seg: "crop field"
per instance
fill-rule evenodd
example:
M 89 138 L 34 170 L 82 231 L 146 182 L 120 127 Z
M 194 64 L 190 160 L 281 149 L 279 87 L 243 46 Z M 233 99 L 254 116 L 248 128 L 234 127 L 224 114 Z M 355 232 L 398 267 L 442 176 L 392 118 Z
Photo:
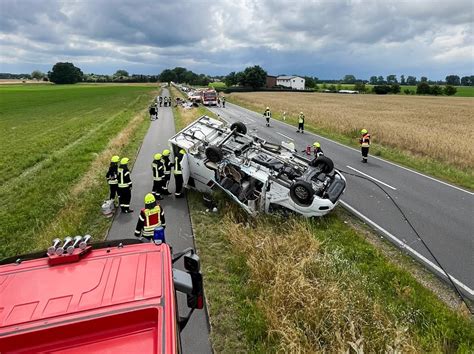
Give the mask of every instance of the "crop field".
M 456 86 L 457 91 L 454 97 L 474 97 L 474 86 Z M 417 86 L 415 85 L 404 85 L 399 87 L 401 90 L 400 95 L 405 95 L 404 90 L 408 89 L 413 92 L 416 92 Z M 354 84 L 340 84 L 340 89 L 354 90 Z M 367 84 L 365 89 L 371 90 L 374 85 Z M 339 87 L 339 84 L 334 84 L 326 83 L 325 85 L 328 87 L 332 85 Z M 323 84 L 318 84 L 319 90 L 323 89 Z M 441 87 L 445 87 L 442 84 Z
M 361 128 L 367 128 L 371 133 L 373 142 L 417 155 L 431 158 L 462 169 L 470 170 L 474 169 L 474 119 L 474 101 L 470 98 L 403 96 L 352 95 L 330 94 L 256 92 L 252 93 L 232 93 L 230 96 L 233 101 L 243 103 L 263 112 L 265 106 L 270 106 L 273 114 L 278 116 L 284 111 L 295 118 L 300 110 L 305 113 L 306 123 L 318 129 L 336 132 L 352 138 L 355 142 Z
M 0 129 L 2 133 L 2 142 L 0 146 L 0 196 L 2 203 L 0 214 L 0 233 L 2 240 L 0 247 L 0 257 L 27 252 L 46 246 L 53 237 L 78 234 L 95 231 L 99 225 L 104 229 L 104 223 L 95 216 L 100 216 L 100 201 L 105 199 L 107 187 L 102 178 L 111 154 L 133 153 L 148 125 L 145 111 L 154 91 L 154 87 L 98 85 L 74 85 L 68 86 L 44 85 L 8 86 L 0 86 Z

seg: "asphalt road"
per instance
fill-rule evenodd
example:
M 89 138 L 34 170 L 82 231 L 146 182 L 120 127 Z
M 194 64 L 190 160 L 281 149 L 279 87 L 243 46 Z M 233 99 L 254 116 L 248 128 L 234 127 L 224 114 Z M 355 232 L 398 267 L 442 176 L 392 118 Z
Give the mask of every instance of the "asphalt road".
M 262 115 L 233 104 L 227 103 L 225 108 L 210 108 L 228 122 L 241 121 L 246 124 L 250 133 L 254 132 L 263 138 L 274 142 L 293 141 L 299 152 L 315 141 L 319 141 L 325 154 L 334 161 L 336 168 L 368 178 L 376 182 L 388 192 L 400 206 L 425 242 L 465 295 L 474 300 L 474 193 L 470 192 L 389 162 L 369 155 L 368 164 L 362 164 L 360 151 L 311 133 L 296 133 L 296 127 L 272 119 L 270 128 L 265 127 L 265 121 Z M 398 246 L 406 251 L 442 278 L 446 278 L 421 242 L 386 195 L 379 188 L 369 181 L 346 174 L 347 188 L 342 198 L 342 205 L 376 229 Z
M 140 210 L 144 205 L 144 196 L 152 190 L 152 172 L 151 165 L 154 154 L 168 148 L 168 139 L 175 134 L 175 128 L 172 109 L 168 107 L 159 107 L 158 120 L 152 122 L 143 142 L 133 167 L 131 175 L 133 184 L 131 206 L 134 212 L 129 214 L 124 214 L 118 211 L 109 230 L 108 239 L 115 239 L 134 238 L 134 233 Z M 194 247 L 194 242 L 188 206 L 186 198 L 177 199 L 173 196 L 168 196 L 159 203 L 164 209 L 166 221 L 166 242 L 172 246 L 174 252 L 178 252 L 189 247 Z M 209 326 L 205 310 L 195 310 L 187 325 L 181 334 L 183 353 L 212 353 L 209 337 Z M 187 313 L 186 297 L 178 292 L 178 305 L 181 316 Z M 169 190 L 174 193 L 174 180 L 172 176 Z M 163 89 L 163 96 L 169 96 L 168 89 Z M 183 270 L 182 262 L 176 267 Z

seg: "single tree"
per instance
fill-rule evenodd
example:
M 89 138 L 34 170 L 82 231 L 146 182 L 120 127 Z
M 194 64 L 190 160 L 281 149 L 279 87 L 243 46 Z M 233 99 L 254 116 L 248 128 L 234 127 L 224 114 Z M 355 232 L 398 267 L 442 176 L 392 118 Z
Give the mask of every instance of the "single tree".
M 53 66 L 52 70 L 48 72 L 48 77 L 50 81 L 59 84 L 74 84 L 78 82 L 82 81 L 83 74 L 81 70 L 73 65 L 73 63 L 63 62 L 58 62 Z
M 387 84 L 393 84 L 398 83 L 398 81 L 396 75 L 392 74 L 390 75 L 388 75 L 386 79 Z
M 445 87 L 443 91 L 444 94 L 448 96 L 455 95 L 457 91 L 458 90 L 454 87 L 450 85 L 449 85 L 445 86 Z
M 372 85 L 376 85 L 377 83 L 377 76 L 371 76 L 369 80 L 369 83 Z
M 174 83 L 177 79 L 177 77 L 175 72 L 169 69 L 166 69 L 162 71 L 162 72 L 159 76 L 159 80 L 162 82 L 167 82 L 169 83 L 173 81 Z
M 42 72 L 38 70 L 34 70 L 31 74 L 31 77 L 34 79 L 38 80 L 42 80 L 45 76 L 46 75 Z
M 446 83 L 447 85 L 458 86 L 460 85 L 460 77 L 457 75 L 450 75 L 446 76 Z
M 253 87 L 251 88 L 256 89 L 264 86 L 266 81 L 267 72 L 262 68 L 260 66 L 256 65 L 256 66 L 246 68 L 243 73 L 243 85 L 246 86 Z
M 236 73 L 234 72 L 232 72 L 225 76 L 224 81 L 227 87 L 230 87 L 238 84 L 237 78 L 236 77 Z
M 385 80 L 384 80 L 383 76 L 378 76 L 377 80 L 377 84 L 380 85 L 381 85 L 385 84 Z
M 406 82 L 405 77 L 402 73 L 400 83 L 402 85 L 406 85 Z
M 420 82 L 427 82 L 428 80 L 428 78 L 424 76 L 423 75 L 420 79 Z
M 354 75 L 350 74 L 346 75 L 345 75 L 343 79 L 343 83 L 350 84 L 354 84 L 356 81 L 356 77 Z
M 406 81 L 407 85 L 412 85 L 412 86 L 417 84 L 417 80 L 416 77 L 412 76 L 408 76 Z
M 434 96 L 441 95 L 442 95 L 443 91 L 441 87 L 440 86 L 435 84 L 436 85 L 431 86 L 430 88 L 430 92 L 428 92 L 432 95 L 436 95 Z
M 365 83 L 361 82 L 357 82 L 354 86 L 354 90 L 357 91 L 362 92 L 360 93 L 364 93 L 366 92 L 366 88 Z
M 129 75 L 129 73 L 125 70 L 117 70 L 115 74 L 113 75 L 116 77 L 128 77 Z
M 461 78 L 461 85 L 464 86 L 474 86 L 474 76 L 465 76 Z
M 394 83 L 392 84 L 391 85 L 391 91 L 393 94 L 397 94 L 400 93 L 401 89 L 399 84 L 398 83 Z
M 417 85 L 416 94 L 430 94 L 431 92 L 429 84 L 425 81 L 421 82 Z

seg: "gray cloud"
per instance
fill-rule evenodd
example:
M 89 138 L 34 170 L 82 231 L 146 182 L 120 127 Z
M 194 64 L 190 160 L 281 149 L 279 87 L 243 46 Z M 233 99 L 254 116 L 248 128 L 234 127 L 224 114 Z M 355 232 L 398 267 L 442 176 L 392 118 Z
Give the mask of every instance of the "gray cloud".
M 156 73 L 167 67 L 181 65 L 193 70 L 215 74 L 244 69 L 245 65 L 260 64 L 273 73 L 289 73 L 312 74 L 322 77 L 339 77 L 347 73 L 362 75 L 397 73 L 417 74 L 421 70 L 430 70 L 422 74 L 435 78 L 441 78 L 450 73 L 472 74 L 473 38 L 472 34 L 473 4 L 470 0 L 447 1 L 383 1 L 371 0 L 331 1 L 327 0 L 292 2 L 281 0 L 232 1 L 186 0 L 167 2 L 161 0 L 123 1 L 89 0 L 1 0 L 0 5 L 0 71 L 50 66 L 59 60 L 73 61 L 85 71 L 113 72 L 120 67 Z

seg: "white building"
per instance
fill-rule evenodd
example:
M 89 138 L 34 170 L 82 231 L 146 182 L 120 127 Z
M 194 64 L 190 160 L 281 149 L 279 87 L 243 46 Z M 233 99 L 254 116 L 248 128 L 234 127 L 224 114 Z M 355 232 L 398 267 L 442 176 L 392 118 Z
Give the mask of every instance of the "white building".
M 305 79 L 297 76 L 279 76 L 278 75 L 276 84 L 298 90 L 304 90 L 305 88 Z

